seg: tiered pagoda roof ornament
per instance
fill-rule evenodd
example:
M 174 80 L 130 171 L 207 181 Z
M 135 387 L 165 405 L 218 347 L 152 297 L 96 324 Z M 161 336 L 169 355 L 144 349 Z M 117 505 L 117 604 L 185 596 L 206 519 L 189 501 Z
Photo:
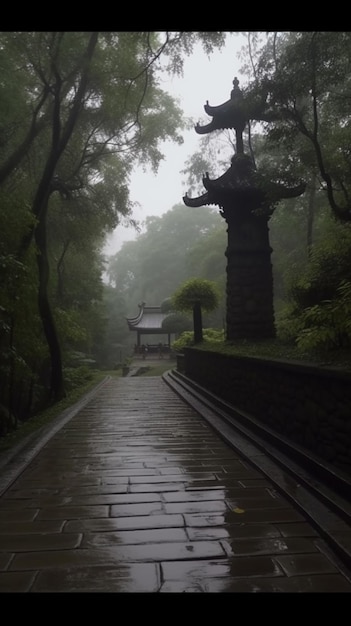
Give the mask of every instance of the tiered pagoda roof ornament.
M 195 126 L 195 131 L 199 134 L 207 134 L 215 130 L 226 129 L 234 129 L 236 136 L 236 149 L 229 168 L 223 175 L 216 179 L 210 179 L 208 173 L 203 177 L 204 193 L 196 198 L 190 198 L 187 194 L 182 198 L 186 206 L 193 207 L 208 205 L 217 205 L 228 225 L 227 270 L 227 339 L 248 338 L 257 339 L 275 336 L 273 304 L 273 282 L 270 258 L 272 251 L 269 244 L 269 236 L 268 221 L 278 201 L 284 199 L 298 197 L 305 191 L 305 184 L 301 183 L 290 187 L 268 180 L 256 170 L 252 157 L 244 153 L 243 132 L 250 119 L 265 119 L 265 112 L 261 110 L 261 103 L 245 101 L 238 79 L 234 77 L 230 100 L 219 106 L 210 106 L 208 101 L 204 107 L 205 111 L 212 119 L 208 124 Z
M 244 153 L 242 134 L 245 128 L 247 121 L 243 106 L 243 95 L 239 87 L 239 80 L 235 77 L 233 81 L 233 88 L 230 100 L 219 106 L 209 106 L 208 100 L 204 108 L 206 113 L 213 118 L 211 122 L 204 126 L 196 125 L 195 129 L 198 134 L 208 134 L 214 130 L 229 129 L 235 128 L 236 134 L 237 153 Z
M 235 201 L 245 198 L 255 200 L 255 204 L 270 207 L 271 214 L 274 209 L 274 203 L 280 200 L 300 196 L 305 190 L 305 184 L 301 183 L 292 187 L 269 181 L 258 173 L 250 156 L 244 154 L 243 132 L 250 119 L 254 119 L 254 115 L 258 115 L 257 105 L 246 106 L 242 92 L 239 87 L 239 80 L 235 77 L 233 81 L 233 88 L 230 99 L 220 106 L 209 106 L 208 101 L 204 107 L 206 113 L 213 118 L 211 122 L 202 126 L 198 123 L 195 127 L 195 131 L 199 134 L 207 134 L 215 130 L 228 129 L 235 129 L 236 137 L 236 151 L 231 160 L 231 167 L 218 179 L 211 180 L 207 172 L 202 181 L 207 192 L 196 198 L 191 198 L 186 194 L 183 199 L 184 203 L 191 208 L 206 205 L 220 205 L 231 199 Z M 255 206 L 250 209 L 255 211 Z

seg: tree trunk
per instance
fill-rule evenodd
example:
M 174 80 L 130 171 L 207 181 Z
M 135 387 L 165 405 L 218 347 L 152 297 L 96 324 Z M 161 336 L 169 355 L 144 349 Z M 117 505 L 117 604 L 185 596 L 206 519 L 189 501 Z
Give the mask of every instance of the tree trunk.
M 13 315 L 11 315 L 10 324 L 10 355 L 11 353 L 10 361 L 9 384 L 9 400 L 8 404 L 9 418 L 9 428 L 16 430 L 18 425 L 17 413 L 14 411 L 15 377 L 15 369 L 14 346 L 14 326 L 15 324 Z
M 193 314 L 194 336 L 194 342 L 195 344 L 203 342 L 202 321 L 202 313 L 201 306 L 200 302 L 196 302 L 193 308 Z
M 91 62 L 98 39 L 99 32 L 92 32 L 90 36 L 82 61 L 82 69 L 73 100 L 66 119 L 61 101 L 63 81 L 54 60 L 52 67 L 55 80 L 50 90 L 53 98 L 52 109 L 52 134 L 51 145 L 40 181 L 33 201 L 32 212 L 38 222 L 23 239 L 19 253 L 24 254 L 30 245 L 33 234 L 38 249 L 37 260 L 39 277 L 38 306 L 50 354 L 51 363 L 50 386 L 50 396 L 55 402 L 65 396 L 63 380 L 61 350 L 51 309 L 48 296 L 49 266 L 47 254 L 47 241 L 46 226 L 49 198 L 53 190 L 52 182 L 57 165 L 73 133 L 82 108 L 86 92 Z
M 314 171 L 311 184 L 311 189 L 309 194 L 308 203 L 307 228 L 307 246 L 308 256 L 310 257 L 312 249 L 313 241 L 313 231 L 315 208 L 316 184 L 316 174 Z
M 50 353 L 51 366 L 50 383 L 50 398 L 55 401 L 62 399 L 65 395 L 63 378 L 61 350 L 47 292 L 49 277 L 49 265 L 47 255 L 46 228 L 46 215 L 42 213 L 40 222 L 38 222 L 35 232 L 35 240 L 38 248 L 37 261 L 39 278 L 38 301 L 38 307 Z

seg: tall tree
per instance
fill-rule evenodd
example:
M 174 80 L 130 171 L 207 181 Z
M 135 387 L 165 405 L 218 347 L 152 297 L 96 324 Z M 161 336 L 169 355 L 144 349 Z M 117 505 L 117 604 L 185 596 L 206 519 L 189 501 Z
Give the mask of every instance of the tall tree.
M 351 34 L 347 32 L 296 32 L 294 33 L 269 33 L 265 45 L 259 48 L 256 59 L 249 57 L 255 68 L 254 78 L 247 91 L 247 96 L 252 98 L 252 103 L 257 119 L 266 124 L 268 136 L 273 141 L 280 141 L 281 146 L 290 146 L 300 135 L 312 149 L 313 157 L 312 168 L 318 172 L 320 187 L 324 191 L 333 215 L 342 222 L 351 221 L 351 213 L 349 172 L 351 163 L 351 156 L 349 148 L 351 125 L 351 113 L 349 105 L 349 98 L 351 86 Z
M 6 94 L 5 103 L 9 103 L 12 95 L 21 94 L 12 112 L 7 109 L 1 129 L 3 139 L 0 154 L 0 184 L 28 179 L 28 200 L 33 218 L 19 248 L 20 260 L 34 240 L 36 246 L 39 282 L 38 291 L 38 306 L 51 358 L 51 397 L 57 401 L 64 393 L 61 352 L 48 292 L 50 269 L 48 250 L 48 220 L 54 196 L 58 194 L 65 200 L 84 197 L 87 202 L 97 199 L 99 187 L 108 181 L 111 187 L 114 175 L 120 186 L 119 192 L 105 199 L 110 215 L 127 214 L 132 210 L 128 200 L 128 175 L 135 161 L 144 162 L 150 161 L 155 168 L 162 157 L 159 147 L 160 141 L 165 138 L 182 141 L 177 129 L 182 126 L 181 112 L 159 86 L 157 78 L 162 53 L 168 55 L 168 67 L 180 71 L 182 54 L 189 52 L 199 37 L 210 52 L 212 45 L 220 45 L 224 39 L 223 33 L 95 33 L 49 32 L 45 33 L 0 33 L 0 61 L 5 71 L 2 75 L 1 91 Z M 18 79 L 18 90 L 13 76 Z
M 215 211 L 206 207 L 190 210 L 183 205 L 176 205 L 160 217 L 150 217 L 145 220 L 145 232 L 141 232 L 134 242 L 126 242 L 118 253 L 111 258 L 108 271 L 111 282 L 126 295 L 126 301 L 129 308 L 129 314 L 133 314 L 139 302 L 144 301 L 151 306 L 159 304 L 172 293 L 176 286 L 191 275 L 188 268 L 187 261 L 188 256 L 195 243 L 217 228 L 219 218 Z
M 172 301 L 174 309 L 183 312 L 192 312 L 193 316 L 194 340 L 195 344 L 202 342 L 203 338 L 202 315 L 202 311 L 212 311 L 218 306 L 219 298 L 216 284 L 205 279 L 192 278 L 179 286 L 172 296 Z

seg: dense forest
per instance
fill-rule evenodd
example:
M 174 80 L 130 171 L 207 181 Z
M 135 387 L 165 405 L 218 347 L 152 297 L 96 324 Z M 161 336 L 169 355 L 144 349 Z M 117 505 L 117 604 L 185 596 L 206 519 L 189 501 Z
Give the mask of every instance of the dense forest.
M 204 318 L 204 325 L 222 330 L 225 310 L 226 250 L 226 224 L 216 207 L 188 208 L 180 204 L 166 210 L 162 217 L 147 217 L 134 241 L 125 242 L 117 254 L 107 260 L 103 254 L 105 239 L 123 219 L 133 224 L 133 209 L 129 196 L 129 178 L 135 164 L 149 163 L 155 170 L 162 157 L 161 146 L 165 138 L 180 143 L 185 121 L 177 103 L 161 88 L 161 71 L 181 73 L 182 61 L 199 41 L 207 52 L 225 44 L 226 32 L 142 33 L 4 32 L 0 34 L 0 188 L 2 227 L 0 235 L 0 370 L 0 437 L 65 394 L 75 371 L 82 367 L 113 368 L 121 353 L 126 357 L 133 343 L 124 318 L 136 314 L 139 302 L 160 306 L 186 280 L 194 276 L 215 281 L 221 295 L 218 309 Z M 351 32 L 277 32 L 247 34 L 247 45 L 242 53 L 243 92 L 253 112 L 245 132 L 245 152 L 251 154 L 257 167 L 272 181 L 305 180 L 306 192 L 299 198 L 279 202 L 270 221 L 276 322 L 279 341 L 306 349 L 331 350 L 349 348 L 351 333 L 351 156 L 349 134 L 351 130 Z M 200 141 L 200 151 L 187 162 L 185 172 L 191 189 L 201 193 L 204 172 L 217 175 L 227 168 L 234 142 L 229 130 Z M 218 144 L 225 147 L 218 158 Z

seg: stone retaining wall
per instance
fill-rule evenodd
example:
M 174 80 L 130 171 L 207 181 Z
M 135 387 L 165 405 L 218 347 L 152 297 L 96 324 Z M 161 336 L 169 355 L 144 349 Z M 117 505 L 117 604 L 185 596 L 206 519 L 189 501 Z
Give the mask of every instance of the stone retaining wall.
M 270 428 L 331 464 L 351 475 L 351 374 L 337 369 L 325 368 L 299 362 L 245 357 L 236 357 L 186 348 L 183 359 L 179 359 L 179 368 L 187 377 L 240 410 L 250 414 Z

